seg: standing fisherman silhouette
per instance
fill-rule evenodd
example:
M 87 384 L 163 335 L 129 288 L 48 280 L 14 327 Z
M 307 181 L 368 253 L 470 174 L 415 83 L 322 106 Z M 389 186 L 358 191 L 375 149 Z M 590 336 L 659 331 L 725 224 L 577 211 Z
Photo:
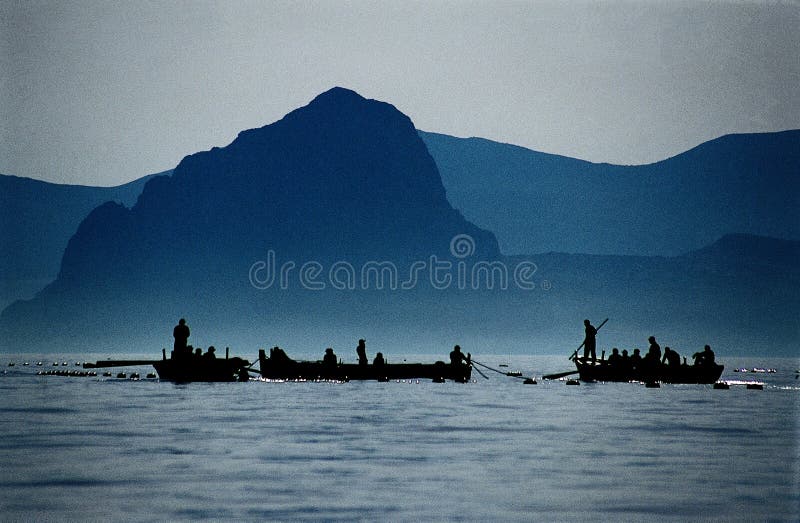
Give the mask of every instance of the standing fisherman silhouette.
M 662 357 L 661 347 L 656 341 L 655 336 L 649 336 L 648 340 L 650 344 L 648 351 L 647 357 L 652 358 L 653 361 L 657 363 L 661 361 Z
M 596 339 L 597 329 L 592 325 L 588 319 L 584 320 L 585 329 L 584 352 L 584 362 L 588 361 L 590 353 L 593 364 L 596 362 Z
M 185 319 L 181 318 L 173 330 L 174 344 L 174 355 L 184 355 L 187 350 L 187 342 L 190 335 L 190 330 Z
M 365 340 L 360 338 L 356 350 L 358 357 L 358 364 L 365 367 L 368 363 L 367 354 L 366 356 Z

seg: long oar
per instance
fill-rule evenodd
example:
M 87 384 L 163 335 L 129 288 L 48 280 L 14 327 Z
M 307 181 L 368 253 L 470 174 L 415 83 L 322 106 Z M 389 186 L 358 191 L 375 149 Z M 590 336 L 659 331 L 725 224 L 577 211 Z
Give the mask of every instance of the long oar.
M 541 377 L 546 380 L 553 380 L 570 375 L 576 374 L 580 371 L 575 370 L 573 371 L 569 371 L 552 374 L 544 375 Z

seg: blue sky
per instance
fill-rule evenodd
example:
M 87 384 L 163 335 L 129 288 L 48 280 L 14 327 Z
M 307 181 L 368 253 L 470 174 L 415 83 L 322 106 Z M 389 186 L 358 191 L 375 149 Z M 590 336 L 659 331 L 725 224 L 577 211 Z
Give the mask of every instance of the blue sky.
M 775 2 L 505 2 L 501 1 L 367 2 L 171 2 L 40 1 L 0 3 L 0 172 L 65 183 L 112 185 L 175 166 L 187 154 L 230 143 L 240 130 L 268 124 L 336 84 L 354 89 L 367 97 L 388 101 L 410 116 L 419 129 L 461 136 L 478 136 L 598 162 L 637 164 L 661 160 L 723 134 L 800 129 L 800 5 Z

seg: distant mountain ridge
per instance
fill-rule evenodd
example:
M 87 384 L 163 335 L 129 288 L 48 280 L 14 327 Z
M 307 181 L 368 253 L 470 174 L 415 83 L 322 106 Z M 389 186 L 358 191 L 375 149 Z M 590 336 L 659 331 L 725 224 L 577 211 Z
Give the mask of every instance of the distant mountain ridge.
M 498 228 L 501 237 L 512 231 L 541 232 L 506 215 L 530 188 L 527 169 L 481 169 L 467 165 L 464 180 L 479 196 L 467 202 L 441 178 L 439 164 L 486 162 L 497 144 L 478 141 L 490 154 L 446 136 L 438 146 L 425 146 L 431 136 L 417 131 L 409 118 L 387 103 L 366 99 L 348 89 L 334 88 L 272 124 L 240 133 L 230 145 L 187 156 L 169 176 L 150 178 L 133 206 L 109 202 L 94 208 L 78 225 L 64 252 L 57 279 L 31 300 L 15 302 L 0 314 L 1 350 L 49 350 L 55 342 L 61 350 L 153 351 L 170 343 L 171 325 L 182 315 L 191 321 L 194 343 L 239 346 L 249 354 L 265 344 L 321 350 L 320 344 L 340 348 L 363 336 L 379 350 L 447 350 L 457 341 L 477 352 L 549 352 L 575 346 L 583 318 L 612 317 L 600 342 L 622 346 L 662 334 L 683 352 L 709 342 L 726 352 L 791 354 L 800 338 L 800 268 L 791 262 L 800 242 L 743 234 L 725 234 L 677 257 L 552 253 L 518 256 L 504 256 L 493 233 L 463 217 L 490 208 L 489 217 L 510 219 Z M 549 161 L 548 174 L 536 179 L 542 215 L 564 204 L 565 195 L 585 193 L 586 187 L 605 185 L 617 172 L 598 175 L 604 183 L 591 182 L 593 164 L 546 155 L 537 157 L 538 170 Z M 392 265 L 418 278 L 419 285 L 397 287 L 332 285 L 334 278 L 367 265 L 383 278 Z M 462 285 L 476 263 L 485 263 L 484 279 L 507 270 L 507 287 Z M 562 220 L 560 234 L 567 240 L 593 232 L 586 222 Z M 253 266 L 274 258 L 273 280 L 253 281 Z M 525 264 L 533 276 L 527 288 L 515 284 L 515 268 Z M 648 222 L 635 222 L 620 238 L 639 235 Z M 445 269 L 444 287 L 433 284 L 433 268 Z M 516 147 L 523 167 L 530 165 L 530 152 Z M 651 176 L 645 189 L 651 195 L 659 176 Z M 590 169 L 569 182 L 571 169 Z M 305 283 L 310 280 L 328 282 L 324 290 Z M 466 241 L 467 251 L 458 250 L 455 239 Z
M 728 135 L 702 144 L 682 154 L 653 164 L 634 166 L 599 164 L 533 151 L 520 147 L 477 138 L 462 139 L 433 133 L 419 132 L 439 166 L 450 201 L 475 223 L 496 232 L 501 248 L 507 254 L 538 253 L 556 251 L 596 254 L 677 255 L 708 245 L 726 234 L 743 233 L 795 240 L 800 239 L 800 130 L 775 133 Z
M 9 175 L 0 175 L 0 229 L 2 233 L 0 244 L 0 310 L 15 299 L 31 297 L 53 279 L 58 272 L 62 255 L 69 239 L 75 232 L 79 223 L 96 207 L 105 201 L 116 201 L 130 207 L 135 203 L 147 181 L 155 176 L 170 175 L 171 170 L 139 178 L 129 183 L 113 187 L 98 187 L 57 184 Z
M 351 90 L 334 88 L 269 126 L 242 132 L 230 145 L 185 157 L 170 176 L 150 179 L 132 209 L 111 202 L 97 207 L 84 219 L 65 250 L 58 278 L 31 301 L 15 303 L 3 312 L 2 325 L 11 340 L 49 339 L 67 328 L 82 333 L 94 332 L 99 338 L 110 334 L 98 331 L 100 325 L 151 322 L 160 310 L 171 317 L 176 310 L 198 311 L 194 316 L 217 314 L 222 309 L 231 321 L 258 311 L 269 316 L 278 314 L 278 304 L 253 288 L 248 277 L 252 265 L 273 253 L 296 268 L 342 261 L 351 265 L 389 260 L 399 265 L 435 256 L 452 258 L 450 240 L 460 234 L 472 238 L 475 258 L 495 258 L 500 255 L 494 235 L 471 224 L 447 202 L 437 168 L 409 118 L 387 103 L 365 99 Z M 74 304 L 101 311 L 94 318 L 84 318 L 85 308 Z M 283 304 L 284 310 L 305 305 Z M 273 298 L 295 300 L 282 295 Z

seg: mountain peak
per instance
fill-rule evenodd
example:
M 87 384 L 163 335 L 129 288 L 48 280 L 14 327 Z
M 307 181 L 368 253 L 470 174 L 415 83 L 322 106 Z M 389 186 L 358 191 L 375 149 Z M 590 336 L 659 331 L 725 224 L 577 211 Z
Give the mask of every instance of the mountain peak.
M 366 99 L 354 90 L 339 86 L 334 87 L 321 93 L 314 98 L 314 101 L 332 99 L 339 102 L 348 99 L 365 101 Z

